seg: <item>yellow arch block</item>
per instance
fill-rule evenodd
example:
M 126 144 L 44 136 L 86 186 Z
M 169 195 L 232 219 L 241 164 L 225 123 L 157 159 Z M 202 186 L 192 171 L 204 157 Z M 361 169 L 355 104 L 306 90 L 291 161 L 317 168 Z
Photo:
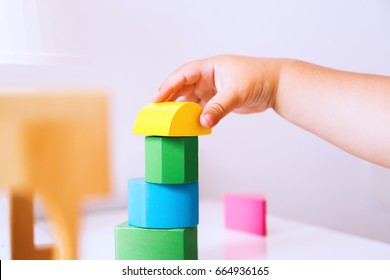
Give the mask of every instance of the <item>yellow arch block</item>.
M 199 118 L 202 111 L 202 107 L 199 104 L 191 102 L 165 102 L 161 103 L 151 103 L 145 106 L 139 113 L 135 122 L 133 132 L 136 134 L 163 136 L 195 136 L 211 134 L 211 129 L 204 128 L 200 123 Z

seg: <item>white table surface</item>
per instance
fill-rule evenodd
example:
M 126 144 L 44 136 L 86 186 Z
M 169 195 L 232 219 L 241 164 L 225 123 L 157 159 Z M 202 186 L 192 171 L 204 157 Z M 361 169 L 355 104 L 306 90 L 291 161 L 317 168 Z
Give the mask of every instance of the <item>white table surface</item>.
M 306 224 L 271 215 L 267 215 L 268 236 L 263 237 L 224 228 L 223 221 L 223 205 L 218 203 L 207 201 L 200 201 L 200 223 L 198 229 L 198 241 L 199 259 L 324 259 L 390 259 L 390 244 L 383 243 Z M 127 208 L 122 210 L 102 212 L 86 215 L 82 220 L 79 255 L 80 259 L 115 259 L 115 243 L 114 232 L 115 226 L 121 223 L 127 219 Z M 48 233 L 47 223 L 39 221 L 36 225 L 36 243 L 41 244 L 50 242 L 52 239 Z

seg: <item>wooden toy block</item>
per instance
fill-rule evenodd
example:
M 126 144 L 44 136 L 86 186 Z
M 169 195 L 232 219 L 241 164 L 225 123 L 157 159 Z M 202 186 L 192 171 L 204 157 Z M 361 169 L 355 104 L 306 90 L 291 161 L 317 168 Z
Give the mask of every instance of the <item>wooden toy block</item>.
M 202 107 L 199 104 L 191 102 L 164 102 L 162 103 L 151 103 L 147 105 L 139 112 L 134 125 L 133 132 L 137 134 L 160 136 L 196 136 L 210 134 L 212 129 L 207 129 L 202 126 L 199 119 L 202 111 Z
M 199 217 L 199 207 L 198 182 L 186 184 L 158 184 L 148 183 L 141 179 L 133 179 L 128 181 L 128 223 L 132 226 L 147 228 L 171 228 L 192 227 L 198 225 Z
M 198 137 L 171 137 L 147 136 L 145 139 L 145 182 L 163 184 L 183 184 L 198 181 Z
M 224 197 L 225 227 L 238 230 L 263 236 L 266 236 L 266 201 L 264 196 L 256 194 L 235 194 L 232 193 L 224 195 Z
M 197 227 L 168 229 L 149 229 L 133 227 L 124 222 L 116 227 L 115 240 L 115 258 L 118 260 L 195 260 L 198 258 L 197 245 Z
M 54 258 L 77 259 L 78 235 L 79 223 L 78 219 L 82 200 L 87 196 L 106 195 L 109 189 L 108 163 L 107 114 L 106 98 L 101 91 L 95 91 L 28 88 L 0 88 L 0 156 L 0 187 L 7 186 L 10 193 L 18 193 L 18 198 L 10 222 L 15 225 L 15 230 L 11 232 L 12 244 L 16 246 L 13 251 L 17 255 L 23 254 L 22 258 L 37 258 L 36 254 L 20 252 L 18 244 L 30 243 L 32 229 L 27 230 L 27 224 L 23 225 L 24 230 L 16 230 L 19 226 L 17 220 L 25 214 L 21 203 L 22 199 L 28 200 L 31 194 L 38 194 L 47 210 L 47 216 L 54 221 L 54 232 L 61 244 L 61 251 L 56 251 Z

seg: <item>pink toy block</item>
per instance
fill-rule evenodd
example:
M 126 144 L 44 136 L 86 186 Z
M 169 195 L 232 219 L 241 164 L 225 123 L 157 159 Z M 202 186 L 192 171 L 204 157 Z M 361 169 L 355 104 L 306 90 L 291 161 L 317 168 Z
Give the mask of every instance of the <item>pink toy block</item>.
M 239 194 L 229 193 L 224 195 L 225 224 L 226 228 L 233 229 L 255 234 L 257 235 L 266 236 L 266 202 L 265 197 L 259 194 Z

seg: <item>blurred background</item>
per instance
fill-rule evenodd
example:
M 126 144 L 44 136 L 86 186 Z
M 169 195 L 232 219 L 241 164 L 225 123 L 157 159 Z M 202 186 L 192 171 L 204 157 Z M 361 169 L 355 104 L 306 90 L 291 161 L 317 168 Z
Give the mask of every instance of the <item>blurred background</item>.
M 311 1 L 307 0 L 279 1 L 242 1 L 170 0 L 162 1 L 104 0 L 0 0 L 0 86 L 40 85 L 103 86 L 110 93 L 110 101 L 112 196 L 104 201 L 90 201 L 86 206 L 86 211 L 105 211 L 111 209 L 126 208 L 127 179 L 144 175 L 144 137 L 132 134 L 132 126 L 139 110 L 151 100 L 160 84 L 168 74 L 187 61 L 219 54 L 237 54 L 255 56 L 294 58 L 344 70 L 390 75 L 390 2 L 385 0 L 359 1 Z M 200 175 L 201 199 L 221 200 L 223 192 L 260 192 L 267 196 L 269 213 L 333 229 L 390 243 L 390 170 L 363 161 L 340 150 L 332 145 L 285 121 L 273 112 L 269 111 L 263 114 L 245 115 L 231 114 L 214 129 L 211 136 L 200 137 Z

